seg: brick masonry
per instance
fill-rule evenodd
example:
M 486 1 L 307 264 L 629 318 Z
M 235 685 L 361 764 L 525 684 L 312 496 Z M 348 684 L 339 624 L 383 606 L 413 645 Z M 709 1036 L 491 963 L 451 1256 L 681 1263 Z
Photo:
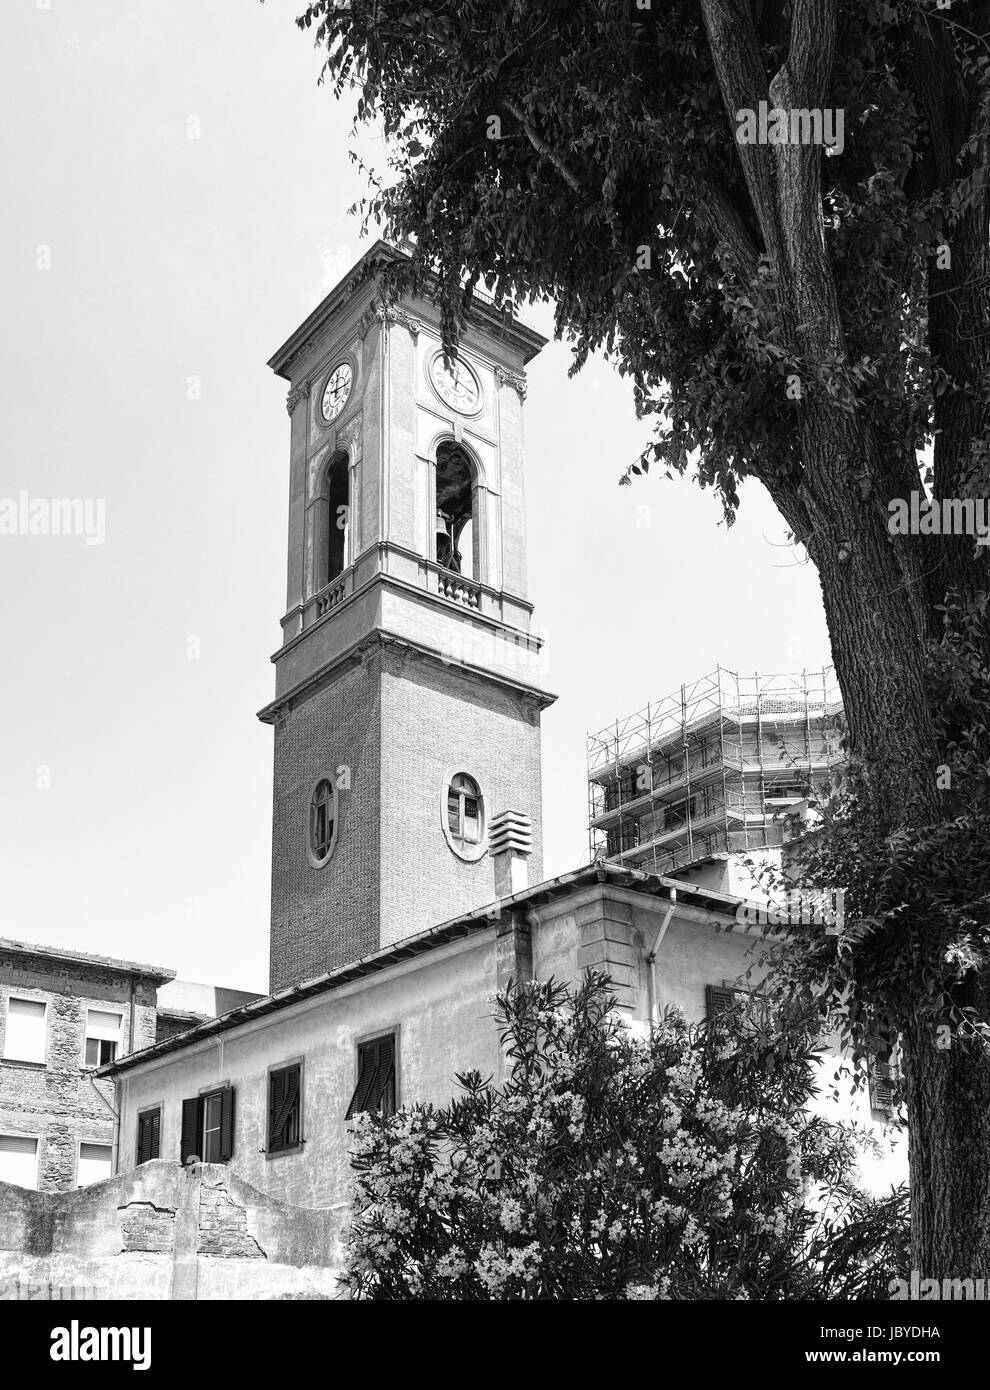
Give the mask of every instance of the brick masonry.
M 380 850 L 380 649 L 371 647 L 360 662 L 336 673 L 336 678 L 295 705 L 275 725 L 271 939 L 271 988 L 273 992 L 378 949 L 378 881 Z M 306 852 L 311 795 L 319 778 L 334 776 L 341 765 L 349 768 L 350 789 L 338 788 L 339 815 L 336 845 L 326 866 L 312 867 Z
M 36 957 L 0 949 L 0 1135 L 24 1135 L 38 1138 L 38 1188 L 43 1191 L 59 1191 L 76 1186 L 79 1145 L 83 1142 L 111 1145 L 113 1138 L 113 1084 L 95 1080 L 83 1064 L 86 1010 L 91 1007 L 123 1014 L 122 1051 L 131 1050 L 130 1019 L 133 989 L 135 1049 L 152 1044 L 156 1034 L 156 989 L 153 981 L 137 979 L 110 964 L 87 965 L 41 954 Z M 9 995 L 46 1001 L 47 1056 L 45 1064 L 3 1059 Z
M 488 818 L 509 807 L 527 812 L 535 825 L 530 881 L 538 881 L 542 868 L 540 753 L 540 710 L 527 696 L 467 672 L 461 665 L 433 660 L 400 643 L 384 642 L 372 635 L 359 662 L 294 707 L 276 726 L 271 958 L 271 991 L 306 980 L 463 912 L 491 903 L 496 897 L 492 864 L 487 854 L 469 863 L 454 853 L 443 831 L 447 775 L 462 771 L 477 779 Z M 319 778 L 332 776 L 341 765 L 349 768 L 350 788 L 340 790 L 337 841 L 327 866 L 314 869 L 306 853 L 310 797 Z

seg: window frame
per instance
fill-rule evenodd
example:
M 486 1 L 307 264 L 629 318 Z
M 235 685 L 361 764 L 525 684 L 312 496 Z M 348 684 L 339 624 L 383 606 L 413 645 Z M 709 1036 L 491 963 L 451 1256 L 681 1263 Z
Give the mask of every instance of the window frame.
M 35 1180 L 33 1188 L 22 1188 L 23 1191 L 39 1191 L 43 1148 L 43 1135 L 36 1132 L 20 1132 L 8 1130 L 0 1132 L 0 1139 L 9 1139 L 33 1141 L 35 1145 L 35 1171 L 34 1176 Z M 10 1184 L 14 1186 L 20 1186 L 17 1184 Z
M 344 1111 L 344 1122 L 349 1124 L 357 1113 L 367 1113 L 363 1111 L 352 1111 L 362 1079 L 361 1058 L 361 1049 L 372 1043 L 380 1042 L 391 1036 L 393 1044 L 392 1077 L 394 1115 L 403 1104 L 400 1085 L 401 1025 L 397 1022 L 391 1025 L 383 1025 L 354 1039 L 353 1060 L 353 1081 L 348 1102 Z
M 488 851 L 488 820 L 487 801 L 480 778 L 460 764 L 446 771 L 441 783 L 440 806 L 441 826 L 450 850 L 464 862 L 478 862 Z M 452 832 L 449 825 L 448 800 L 455 778 L 466 778 L 476 788 L 479 813 L 479 836 L 477 842 L 468 842 Z
M 325 868 L 333 856 L 338 838 L 340 822 L 340 799 L 335 774 L 323 774 L 314 781 L 310 793 L 305 816 L 305 841 L 307 860 L 312 868 L 318 870 Z M 326 853 L 322 857 L 318 856 L 314 844 L 314 814 L 317 804 L 316 799 L 317 793 L 324 782 L 330 787 L 333 816 L 333 830 Z
M 304 1127 L 304 1058 L 300 1055 L 269 1066 L 267 1070 L 264 1095 L 267 1117 L 265 1159 L 275 1159 L 301 1152 L 305 1144 Z M 297 1115 L 297 1138 L 292 1144 L 282 1145 L 276 1148 L 272 1148 L 272 1101 L 273 1079 L 276 1074 L 293 1069 L 298 1068 L 298 1094 L 296 1103 Z
M 114 1174 L 114 1165 L 113 1144 L 97 1140 L 78 1137 L 76 1143 L 75 1190 L 79 1190 L 113 1178 Z M 96 1179 L 92 1182 L 84 1184 L 80 1183 L 80 1171 L 82 1159 L 81 1149 L 85 1146 L 102 1148 L 109 1151 L 109 1158 L 110 1170 L 106 1178 Z
M 117 1047 L 111 1062 L 124 1055 L 124 1011 L 115 1007 L 103 1007 L 87 1002 L 84 1023 L 81 1058 L 80 1064 L 83 1069 L 89 1071 L 94 1071 L 101 1066 L 110 1064 L 108 1062 L 98 1061 L 90 1064 L 87 1059 L 87 1046 L 90 1040 L 90 1030 L 89 1017 L 91 1012 L 110 1014 L 116 1015 L 119 1021 L 116 1039 L 106 1039 L 95 1036 L 92 1040 L 97 1042 L 116 1041 Z
M 164 1116 L 164 1103 L 160 1101 L 154 1104 L 142 1107 L 138 1110 L 137 1117 L 135 1149 L 135 1167 L 141 1166 L 146 1162 L 162 1157 L 162 1136 Z M 141 1137 L 142 1121 L 157 1113 L 159 1119 L 158 1152 L 153 1154 L 147 1159 L 141 1159 Z
M 203 1163 L 214 1163 L 222 1161 L 219 1156 L 222 1152 L 223 1144 L 223 1094 L 221 1088 L 206 1093 L 200 1096 L 200 1108 L 198 1128 L 199 1147 Z M 217 1157 L 209 1157 L 209 1136 L 216 1136 Z M 207 1122 L 211 1119 L 210 1110 L 215 1104 L 216 1108 L 215 1126 L 209 1127 Z
M 236 1149 L 236 1124 L 237 1120 L 236 1089 L 228 1079 L 212 1083 L 200 1089 L 195 1096 L 183 1097 L 180 1103 L 179 1150 L 180 1163 L 185 1167 L 194 1156 L 199 1163 L 210 1163 L 228 1164 Z M 206 1110 L 206 1103 L 216 1095 L 221 1099 L 220 1126 L 220 1158 L 206 1159 L 200 1150 L 204 1149 Z M 196 1105 L 196 1150 L 185 1154 L 186 1124 L 186 1109 L 192 1105 Z M 223 1141 L 224 1127 L 224 1098 L 225 1094 L 229 1096 L 228 1122 L 229 1126 L 229 1149 L 225 1154 Z
M 47 1068 L 48 1060 L 49 1028 L 48 1024 L 49 1008 L 49 998 L 27 992 L 10 991 L 5 997 L 3 1045 L 3 1051 L 0 1055 L 0 1060 L 21 1065 Z M 43 1006 L 43 1055 L 42 1059 L 10 1056 L 7 1051 L 9 1035 L 10 1005 L 12 1000 L 20 1002 Z

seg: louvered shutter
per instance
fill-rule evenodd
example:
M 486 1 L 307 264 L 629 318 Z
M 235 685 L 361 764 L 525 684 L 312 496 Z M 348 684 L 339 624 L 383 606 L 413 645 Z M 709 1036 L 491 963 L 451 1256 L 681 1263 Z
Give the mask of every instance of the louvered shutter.
M 269 1149 L 278 1148 L 279 1131 L 278 1120 L 285 1097 L 286 1081 L 286 1075 L 284 1070 L 270 1072 L 269 1081 Z
M 137 1163 L 142 1164 L 150 1159 L 150 1128 L 149 1123 L 150 1115 L 138 1115 L 138 1130 Z
M 182 1101 L 182 1110 L 180 1152 L 181 1161 L 184 1165 L 192 1158 L 199 1158 L 200 1137 L 202 1106 L 201 1098 L 197 1097 Z
M 160 1127 L 161 1113 L 160 1109 L 143 1113 L 139 1116 L 138 1129 L 138 1151 L 137 1160 L 140 1164 L 159 1157 L 160 1149 Z
M 344 1119 L 352 1118 L 354 1114 L 364 1111 L 368 1108 L 368 1099 L 371 1094 L 377 1071 L 378 1042 L 362 1043 L 358 1045 L 358 1081 Z
M 369 1107 L 391 1116 L 395 1110 L 395 1037 L 391 1035 L 377 1041 L 378 1053 L 376 1061 L 376 1073 L 373 1093 Z
M 735 994 L 732 988 L 709 985 L 706 988 L 706 1017 L 710 1019 L 732 1007 L 735 1001 Z
M 220 1162 L 227 1162 L 231 1157 L 233 1152 L 234 1118 L 234 1097 L 233 1088 L 227 1086 L 220 1091 L 221 1101 L 221 1143 Z
M 297 1064 L 272 1073 L 270 1079 L 270 1109 L 269 1150 L 275 1150 L 286 1146 L 286 1130 L 289 1119 L 298 1105 L 300 1085 L 300 1066 Z

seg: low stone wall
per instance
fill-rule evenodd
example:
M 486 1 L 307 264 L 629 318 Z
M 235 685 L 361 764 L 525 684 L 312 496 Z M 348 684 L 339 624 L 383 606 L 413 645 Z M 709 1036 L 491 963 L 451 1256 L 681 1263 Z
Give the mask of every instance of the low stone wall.
M 165 1160 L 153 1160 L 111 1180 L 63 1193 L 34 1192 L 0 1182 L 0 1298 L 227 1299 L 332 1298 L 336 1295 L 343 1213 L 329 1209 L 302 1209 L 270 1198 L 243 1181 L 225 1165 L 199 1165 L 193 1170 Z

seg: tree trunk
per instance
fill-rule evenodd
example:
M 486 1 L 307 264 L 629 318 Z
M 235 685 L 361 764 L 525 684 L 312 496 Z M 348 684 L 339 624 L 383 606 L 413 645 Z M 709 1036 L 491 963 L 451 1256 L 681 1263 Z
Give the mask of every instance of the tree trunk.
M 901 1042 L 908 1110 L 912 1265 L 921 1278 L 986 1279 L 990 1276 L 990 1067 L 980 1047 L 961 1045 L 955 1038 L 944 1048 L 932 1021 L 923 1019 L 905 1024 Z

